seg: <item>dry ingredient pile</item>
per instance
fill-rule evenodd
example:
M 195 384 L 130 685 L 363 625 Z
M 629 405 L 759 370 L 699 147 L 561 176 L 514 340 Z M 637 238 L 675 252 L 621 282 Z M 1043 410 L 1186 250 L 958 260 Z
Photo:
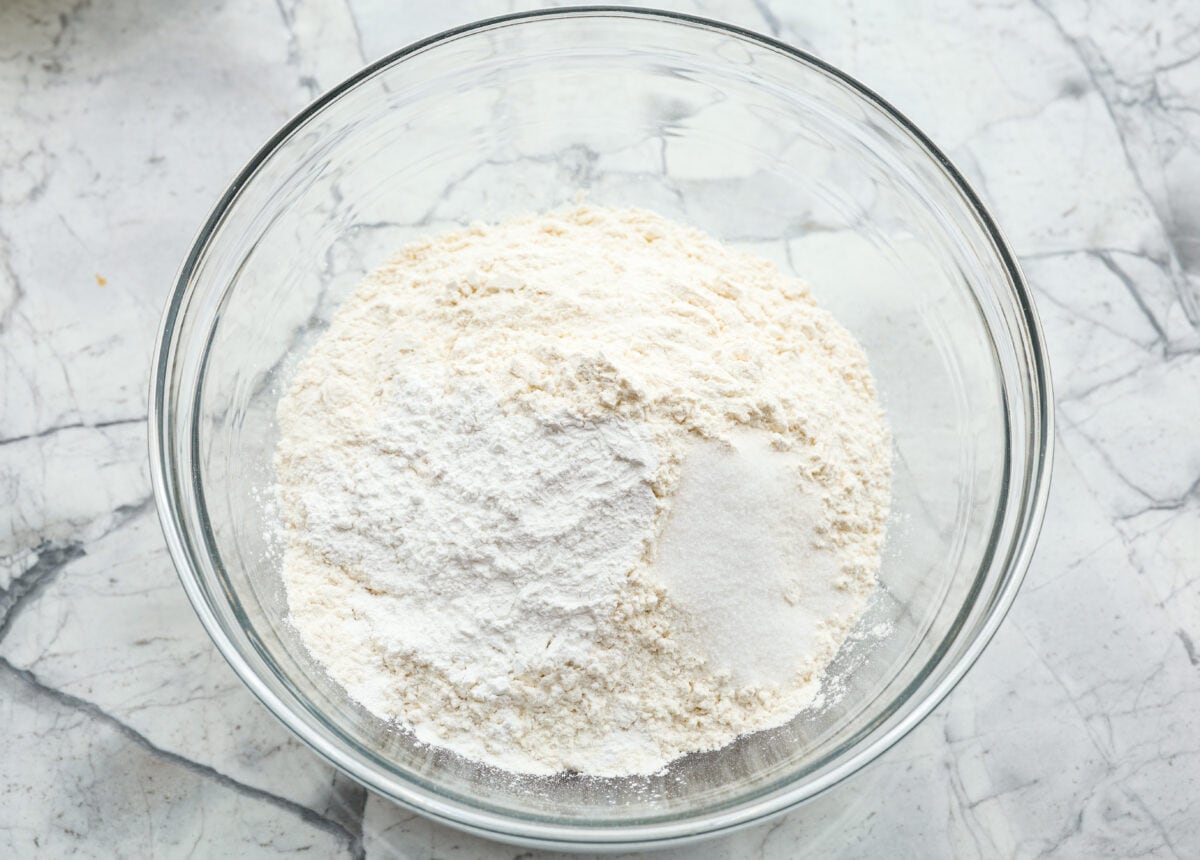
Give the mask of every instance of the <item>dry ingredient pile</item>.
M 291 622 L 311 654 L 354 700 L 425 741 L 515 773 L 567 772 L 612 776 L 653 773 L 685 753 L 719 748 L 748 732 L 781 725 L 814 701 L 821 679 L 875 586 L 890 499 L 890 440 L 863 351 L 850 334 L 814 302 L 804 285 L 768 263 L 644 210 L 584 207 L 448 232 L 408 246 L 358 287 L 302 362 L 277 410 L 281 434 L 276 457 L 284 575 Z

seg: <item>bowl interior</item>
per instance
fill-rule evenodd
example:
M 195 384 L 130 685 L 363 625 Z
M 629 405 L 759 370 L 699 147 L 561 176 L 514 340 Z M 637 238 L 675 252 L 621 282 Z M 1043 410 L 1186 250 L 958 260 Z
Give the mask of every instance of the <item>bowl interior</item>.
M 470 28 L 400 55 L 332 94 L 269 146 L 222 204 L 190 260 L 164 350 L 164 446 L 172 504 L 187 547 L 187 569 L 213 631 L 240 672 L 308 741 L 378 790 L 450 818 L 504 830 L 514 820 L 590 830 L 673 821 L 696 830 L 765 798 L 817 788 L 845 774 L 848 761 L 917 711 L 968 650 L 1016 577 L 1009 562 L 1036 452 L 1036 370 L 1014 275 L 980 215 L 955 178 L 895 116 L 834 73 L 783 48 L 701 22 L 610 12 L 552 14 Z M 517 778 L 420 744 L 356 706 L 313 664 L 289 627 L 276 556 L 270 544 L 275 408 L 295 363 L 363 275 L 413 237 L 444 228 L 572 204 L 581 192 L 592 204 L 646 207 L 767 258 L 809 282 L 819 301 L 855 334 L 867 350 L 894 436 L 894 508 L 878 597 L 838 658 L 827 702 L 779 729 L 741 739 L 728 749 L 681 759 L 660 775 L 637 779 Z

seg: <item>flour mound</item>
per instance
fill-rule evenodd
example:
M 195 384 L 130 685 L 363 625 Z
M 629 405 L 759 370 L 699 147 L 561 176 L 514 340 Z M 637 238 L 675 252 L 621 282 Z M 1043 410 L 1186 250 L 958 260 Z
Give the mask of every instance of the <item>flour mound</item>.
M 281 435 L 276 458 L 289 617 L 309 651 L 354 700 L 426 741 L 515 772 L 653 773 L 684 753 L 720 748 L 741 734 L 782 724 L 811 702 L 828 665 L 874 589 L 890 496 L 890 442 L 862 348 L 799 284 L 763 261 L 645 211 L 582 208 L 449 232 L 409 246 L 356 289 L 299 367 L 278 411 Z

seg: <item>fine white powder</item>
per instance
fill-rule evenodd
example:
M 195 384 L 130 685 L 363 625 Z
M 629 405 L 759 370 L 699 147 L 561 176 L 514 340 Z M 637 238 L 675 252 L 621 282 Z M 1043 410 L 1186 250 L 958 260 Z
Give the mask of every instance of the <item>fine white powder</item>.
M 729 672 L 736 683 L 788 687 L 798 667 L 824 652 L 824 620 L 844 614 L 846 599 L 839 553 L 821 549 L 822 499 L 817 495 L 798 492 L 801 470 L 795 454 L 772 451 L 765 436 L 744 431 L 733 436 L 732 444 L 700 443 L 689 451 L 653 570 L 673 601 L 693 623 L 693 629 L 682 632 L 693 648 L 707 654 L 711 668 Z
M 582 208 L 446 233 L 409 246 L 356 289 L 299 367 L 279 408 L 278 491 L 289 615 L 305 646 L 352 698 L 380 716 L 410 728 L 420 739 L 514 772 L 652 773 L 686 752 L 716 749 L 744 733 L 782 724 L 813 701 L 820 679 L 874 588 L 890 494 L 889 439 L 865 358 L 855 340 L 812 300 L 804 286 L 763 261 L 645 211 Z

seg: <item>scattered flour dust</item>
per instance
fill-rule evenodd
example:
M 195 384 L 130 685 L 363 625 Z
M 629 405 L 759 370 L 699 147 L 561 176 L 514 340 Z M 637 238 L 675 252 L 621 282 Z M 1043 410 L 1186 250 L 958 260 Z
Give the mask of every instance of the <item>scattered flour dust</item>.
M 721 748 L 741 734 L 780 725 L 811 703 L 830 663 L 875 585 L 890 498 L 890 439 L 861 347 L 798 283 L 763 261 L 647 211 L 583 207 L 449 232 L 409 245 L 356 289 L 301 364 L 278 411 L 281 433 L 276 460 L 284 549 L 283 572 L 291 621 L 314 658 L 363 706 L 429 742 L 510 771 L 611 776 L 655 772 L 684 753 Z

